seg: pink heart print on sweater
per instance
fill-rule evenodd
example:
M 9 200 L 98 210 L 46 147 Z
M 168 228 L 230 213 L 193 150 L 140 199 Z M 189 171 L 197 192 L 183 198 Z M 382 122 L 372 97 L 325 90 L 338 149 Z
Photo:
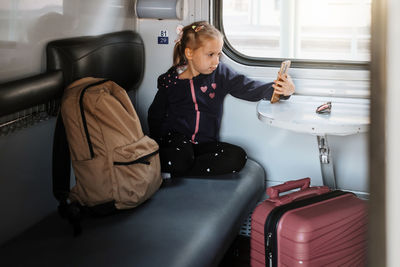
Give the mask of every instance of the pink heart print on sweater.
M 200 88 L 203 93 L 205 93 L 207 90 L 208 89 L 207 86 L 201 86 Z
M 217 85 L 216 83 L 212 83 L 211 85 L 214 90 L 216 89 Z
M 211 92 L 213 93 L 209 93 L 209 96 L 212 100 L 215 96 L 215 92 Z

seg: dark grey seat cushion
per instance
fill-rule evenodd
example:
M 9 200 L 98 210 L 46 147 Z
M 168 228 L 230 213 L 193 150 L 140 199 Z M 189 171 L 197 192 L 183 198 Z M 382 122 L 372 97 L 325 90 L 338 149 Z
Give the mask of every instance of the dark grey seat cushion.
M 73 238 L 71 226 L 56 213 L 52 214 L 19 236 L 0 247 L 1 266 L 99 266 L 178 267 L 216 266 L 238 231 L 242 222 L 256 203 L 264 189 L 264 169 L 254 161 L 248 160 L 243 170 L 238 173 L 206 178 L 187 178 L 175 179 L 165 185 L 148 201 L 137 208 L 114 215 L 101 218 L 88 218 L 82 222 L 83 234 Z

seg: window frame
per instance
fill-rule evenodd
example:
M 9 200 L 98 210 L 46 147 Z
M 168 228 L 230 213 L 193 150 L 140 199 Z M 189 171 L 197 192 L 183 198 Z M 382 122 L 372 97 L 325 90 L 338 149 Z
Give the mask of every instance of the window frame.
M 234 61 L 244 65 L 251 66 L 274 67 L 279 67 L 282 61 L 287 58 L 274 58 L 254 57 L 246 55 L 236 50 L 230 43 L 225 34 L 223 24 L 223 0 L 210 0 L 213 8 L 212 12 L 213 23 L 216 28 L 220 30 L 223 35 L 224 40 L 223 53 Z M 370 70 L 370 61 L 366 62 L 357 61 L 333 60 L 317 60 L 291 59 L 292 63 L 290 68 L 318 69 L 327 69 L 350 70 Z

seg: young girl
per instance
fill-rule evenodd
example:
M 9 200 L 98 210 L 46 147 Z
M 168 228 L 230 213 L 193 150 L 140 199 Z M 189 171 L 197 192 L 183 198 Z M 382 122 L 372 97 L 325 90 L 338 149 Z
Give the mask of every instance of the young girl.
M 285 99 L 294 93 L 295 87 L 289 75 L 282 76 L 278 74 L 278 79 L 271 83 L 264 83 L 252 80 L 237 73 L 229 67 L 219 61 L 223 45 L 223 38 L 221 33 L 214 27 L 206 22 L 202 21 L 193 23 L 183 28 L 180 37 L 175 45 L 173 58 L 174 64 L 167 72 L 158 77 L 158 91 L 148 111 L 148 120 L 150 131 L 150 136 L 160 144 L 161 172 L 172 174 L 172 176 L 197 176 L 212 175 L 236 172 L 242 169 L 246 161 L 246 152 L 238 146 L 219 141 L 219 131 L 221 123 L 223 100 L 228 93 L 238 98 L 251 101 L 258 101 L 262 99 L 270 99 L 274 90 Z

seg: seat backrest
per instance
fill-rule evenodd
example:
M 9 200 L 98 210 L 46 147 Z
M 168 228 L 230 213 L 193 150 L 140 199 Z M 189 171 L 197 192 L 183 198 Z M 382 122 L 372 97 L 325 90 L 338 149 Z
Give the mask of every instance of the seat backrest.
M 88 36 L 56 40 L 49 43 L 46 50 L 47 54 L 47 71 L 60 70 L 63 72 L 64 82 L 64 88 L 76 80 L 85 77 L 105 78 L 112 80 L 128 91 L 133 90 L 138 88 L 143 78 L 145 58 L 144 53 L 144 44 L 139 34 L 132 31 L 121 31 L 95 36 Z

